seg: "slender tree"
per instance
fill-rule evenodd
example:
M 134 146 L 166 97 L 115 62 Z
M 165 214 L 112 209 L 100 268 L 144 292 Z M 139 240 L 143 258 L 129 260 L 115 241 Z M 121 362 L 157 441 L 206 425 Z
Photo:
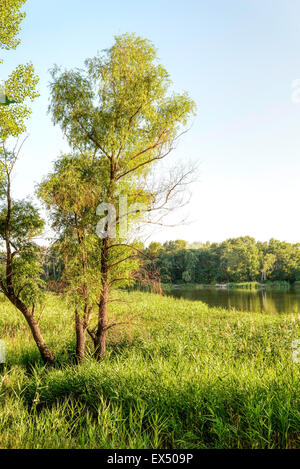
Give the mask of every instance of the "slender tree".
M 12 199 L 11 190 L 11 179 L 13 170 L 22 146 L 11 142 L 14 138 L 19 137 L 26 129 L 25 122 L 31 112 L 27 101 L 35 99 L 38 95 L 36 88 L 39 78 L 35 75 L 32 63 L 25 65 L 19 65 L 8 77 L 4 85 L 5 101 L 1 100 L 0 111 L 0 201 L 1 205 L 0 216 L 0 236 L 4 250 L 1 254 L 0 275 L 0 287 L 2 291 L 9 300 L 22 314 L 26 320 L 44 362 L 52 365 L 54 358 L 44 339 L 40 330 L 39 321 L 36 317 L 36 308 L 41 298 L 41 286 L 40 281 L 41 265 L 37 254 L 38 249 L 34 242 L 34 238 L 40 233 L 43 227 L 43 221 L 39 216 L 38 212 L 28 200 L 16 201 Z M 25 15 L 20 10 L 26 0 L 1 0 L 0 9 L 0 49 L 15 49 L 20 42 L 17 36 L 20 29 L 20 24 Z
M 153 211 L 160 195 L 164 192 L 164 204 L 169 201 L 174 190 L 185 181 L 185 173 L 171 182 L 165 187 L 154 190 L 149 189 L 148 184 L 153 166 L 166 157 L 173 149 L 176 141 L 194 110 L 194 104 L 187 94 L 178 95 L 167 93 L 171 84 L 167 71 L 158 63 L 155 49 L 150 42 L 134 35 L 125 34 L 116 38 L 113 46 L 102 55 L 86 61 L 84 70 L 61 71 L 56 67 L 52 70 L 51 99 L 50 110 L 55 124 L 59 124 L 72 147 L 82 154 L 88 150 L 99 165 L 95 165 L 95 171 L 101 171 L 102 185 L 102 201 L 114 207 L 116 216 L 112 225 L 109 216 L 104 219 L 102 233 L 98 241 L 98 249 L 101 261 L 100 265 L 98 299 L 98 317 L 96 326 L 89 331 L 95 345 L 95 356 L 99 359 L 105 356 L 107 330 L 113 325 L 108 323 L 108 305 L 112 288 L 131 278 L 130 268 L 126 273 L 126 264 L 139 250 L 130 240 L 130 236 L 122 236 L 119 229 L 126 219 L 138 210 L 119 211 L 120 195 L 144 204 L 143 213 Z M 123 273 L 118 273 L 122 265 Z
M 0 238 L 4 245 L 4 250 L 1 254 L 0 273 L 0 289 L 13 305 L 21 312 L 28 324 L 44 363 L 49 364 L 53 363 L 54 358 L 42 335 L 39 324 L 39 320 L 36 316 L 36 308 L 42 300 L 41 263 L 39 257 L 39 249 L 33 240 L 43 231 L 44 223 L 37 210 L 29 200 L 13 201 L 11 194 L 11 175 L 19 153 L 13 152 L 9 154 L 3 145 L 0 151 L 0 162 L 2 173 L 0 188 Z
M 268 253 L 262 253 L 261 256 L 261 280 L 262 282 L 266 281 L 268 276 L 272 271 L 276 260 L 276 256 L 274 254 Z

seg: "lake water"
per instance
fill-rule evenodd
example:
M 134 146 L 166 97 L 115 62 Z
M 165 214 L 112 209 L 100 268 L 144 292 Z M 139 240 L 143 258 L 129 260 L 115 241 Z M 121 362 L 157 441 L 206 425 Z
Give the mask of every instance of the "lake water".
M 190 300 L 202 301 L 212 307 L 222 307 L 228 309 L 233 308 L 237 310 L 243 311 L 263 313 L 289 313 L 300 314 L 300 288 L 288 290 L 267 291 L 263 290 L 251 291 L 233 290 L 209 288 L 197 288 L 191 289 L 178 287 L 166 293 L 177 298 L 182 298 Z

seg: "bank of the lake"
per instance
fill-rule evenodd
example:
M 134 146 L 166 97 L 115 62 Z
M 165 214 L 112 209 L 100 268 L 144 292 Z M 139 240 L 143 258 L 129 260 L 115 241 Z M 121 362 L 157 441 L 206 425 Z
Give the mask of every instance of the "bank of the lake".
M 290 286 L 283 282 L 280 284 L 271 284 L 267 285 L 253 284 L 237 284 L 203 285 L 188 284 L 164 285 L 163 290 L 166 295 L 189 300 L 203 301 L 210 307 L 222 307 L 228 310 L 235 309 L 241 311 L 247 311 L 250 313 L 257 313 L 280 314 L 287 313 L 300 314 L 300 289 L 298 285 Z
M 49 294 L 41 325 L 48 342 L 55 352 L 57 359 L 56 369 L 47 370 L 43 367 L 24 321 L 4 299 L 0 304 L 0 334 L 7 346 L 7 365 L 0 373 L 0 430 L 1 448 L 300 448 L 300 364 L 292 362 L 292 341 L 300 337 L 300 316 L 291 314 L 273 315 L 252 314 L 218 308 L 210 308 L 204 303 L 139 292 L 117 292 L 123 303 L 111 303 L 111 317 L 130 323 L 110 331 L 107 358 L 100 364 L 89 358 L 80 367 L 66 365 L 74 348 L 73 316 L 62 297 Z

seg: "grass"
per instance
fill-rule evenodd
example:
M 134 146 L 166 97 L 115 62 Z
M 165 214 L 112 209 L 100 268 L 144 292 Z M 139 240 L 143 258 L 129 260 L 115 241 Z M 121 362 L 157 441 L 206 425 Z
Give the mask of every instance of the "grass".
M 228 288 L 231 289 L 239 289 L 256 290 L 260 288 L 261 288 L 261 284 L 258 282 L 254 282 L 248 282 L 232 283 L 228 283 Z
M 300 337 L 300 317 L 293 315 L 265 315 L 209 308 L 205 304 L 140 292 L 120 292 L 123 302 L 111 304 L 111 318 L 129 321 L 129 325 L 112 329 L 109 336 L 107 359 L 99 365 L 89 356 L 81 366 L 70 365 L 74 344 L 73 319 L 62 297 L 49 294 L 41 324 L 48 342 L 54 350 L 57 357 L 57 366 L 50 370 L 44 368 L 23 320 L 4 299 L 0 304 L 0 338 L 7 343 L 7 363 L 0 375 L 0 448 L 250 448 L 300 448 L 300 365 L 291 360 L 291 342 Z
M 254 281 L 248 282 L 231 282 L 223 284 L 228 286 L 226 288 L 233 290 L 250 290 L 255 291 L 259 289 L 263 288 L 267 290 L 274 290 L 291 289 L 291 284 L 286 281 L 270 281 L 268 280 L 263 283 L 258 282 Z M 190 289 L 215 288 L 217 284 L 206 284 L 188 283 L 184 283 L 183 282 L 174 284 L 168 283 L 162 284 L 163 291 L 168 291 L 172 290 L 177 287 L 187 290 Z M 292 285 L 296 287 L 300 285 L 300 281 L 295 281 Z
M 265 286 L 266 289 L 290 289 L 291 287 L 290 283 L 287 281 L 266 281 Z

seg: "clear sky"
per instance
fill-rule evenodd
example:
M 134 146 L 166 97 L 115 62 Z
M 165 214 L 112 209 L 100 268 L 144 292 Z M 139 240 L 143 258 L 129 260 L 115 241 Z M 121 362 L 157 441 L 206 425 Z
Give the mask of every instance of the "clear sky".
M 187 210 L 192 224 L 161 230 L 151 237 L 161 241 L 180 238 L 190 241 L 220 241 L 230 237 L 250 235 L 260 240 L 273 238 L 299 243 L 300 103 L 292 99 L 293 92 L 292 83 L 300 77 L 300 0 L 115 0 L 110 2 L 98 0 L 27 0 L 26 8 L 27 16 L 22 26 L 22 44 L 17 50 L 4 53 L 5 65 L 0 65 L 2 80 L 15 65 L 31 60 L 40 78 L 39 90 L 42 96 L 33 104 L 33 113 L 28 126 L 29 137 L 18 165 L 15 180 L 16 195 L 20 197 L 33 192 L 35 183 L 51 170 L 53 160 L 67 147 L 59 128 L 53 126 L 47 113 L 49 69 L 54 63 L 68 67 L 81 67 L 85 58 L 94 56 L 97 52 L 110 46 L 116 34 L 134 32 L 152 41 L 158 49 L 158 56 L 170 75 L 177 91 L 186 90 L 197 104 L 197 113 L 190 131 L 182 137 L 180 145 L 172 157 L 175 162 L 190 159 L 200 163 L 200 181 L 193 185 L 191 201 Z

